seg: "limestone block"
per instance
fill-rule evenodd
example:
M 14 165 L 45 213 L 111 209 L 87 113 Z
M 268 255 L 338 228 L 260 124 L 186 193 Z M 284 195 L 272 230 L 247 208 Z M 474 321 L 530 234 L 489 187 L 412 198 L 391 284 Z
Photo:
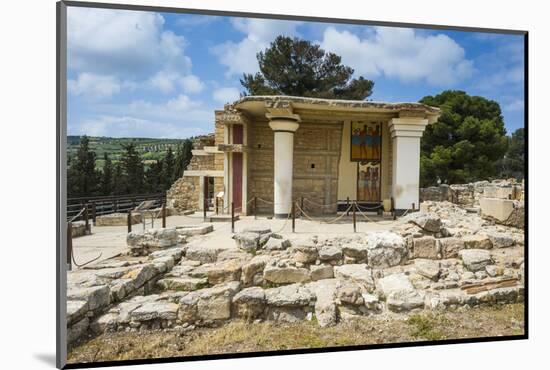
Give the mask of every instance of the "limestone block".
M 331 265 L 312 265 L 310 268 L 310 276 L 312 281 L 315 281 L 325 279 L 330 279 L 334 277 L 334 273 L 333 268 Z
M 404 238 L 397 234 L 392 232 L 373 232 L 366 235 L 366 240 L 368 249 L 367 254 L 367 262 L 370 267 L 375 268 L 384 268 L 403 264 L 407 259 L 407 255 L 408 253 L 405 240 Z
M 310 274 L 308 269 L 304 268 L 300 268 L 291 266 L 282 267 L 271 265 L 269 265 L 264 268 L 263 275 L 264 279 L 273 283 L 280 284 L 284 284 L 301 282 L 305 282 L 310 280 Z
M 439 247 L 437 242 L 435 238 L 431 236 L 426 236 L 419 238 L 413 238 L 413 252 L 412 254 L 413 258 L 417 258 L 436 259 L 440 258 L 439 251 Z
M 494 246 L 493 245 L 489 237 L 485 235 L 479 234 L 470 235 L 466 235 L 462 238 L 466 249 L 490 249 Z
M 460 238 L 452 237 L 445 238 L 439 239 L 441 254 L 443 259 L 452 258 L 457 258 L 459 251 L 465 248 L 464 241 Z
M 464 265 L 469 271 L 474 272 L 485 270 L 485 267 L 493 263 L 491 256 L 489 251 L 480 249 L 465 249 L 459 252 L 459 253 Z

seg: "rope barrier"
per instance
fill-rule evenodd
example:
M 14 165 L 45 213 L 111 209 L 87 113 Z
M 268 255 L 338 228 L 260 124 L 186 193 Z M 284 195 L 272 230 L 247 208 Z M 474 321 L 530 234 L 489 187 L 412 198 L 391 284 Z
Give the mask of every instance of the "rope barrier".
M 393 220 L 389 221 L 376 221 L 370 218 L 366 215 L 358 208 L 358 212 L 368 221 L 376 223 L 381 225 L 390 224 L 394 222 Z M 409 210 L 407 209 L 403 215 L 400 217 L 403 217 Z
M 76 219 L 81 216 L 84 211 L 85 211 L 86 207 L 83 207 L 78 214 L 72 217 L 68 222 L 72 222 Z
M 335 222 L 346 216 L 347 212 L 351 210 L 353 205 L 350 205 L 342 214 L 338 216 L 333 219 L 327 221 L 321 220 L 316 220 L 314 219 L 310 216 L 301 208 L 299 204 L 296 204 L 297 207 L 304 216 L 311 221 L 316 222 L 318 222 L 328 224 Z
M 282 227 L 278 230 L 273 232 L 274 233 L 279 233 L 283 231 L 287 224 L 289 219 L 290 219 L 291 215 L 291 213 L 289 212 L 287 217 L 284 222 Z
M 95 258 L 89 261 L 82 264 L 78 264 L 75 259 L 74 254 L 75 253 L 71 253 L 71 257 L 74 264 L 76 266 L 79 268 L 80 268 L 89 264 L 101 258 L 102 254 L 101 252 L 96 258 Z
M 356 204 L 357 208 L 359 209 L 363 208 L 362 209 L 366 211 L 371 210 L 376 210 L 382 208 L 382 205 L 379 205 L 371 207 L 362 206 L 357 203 Z

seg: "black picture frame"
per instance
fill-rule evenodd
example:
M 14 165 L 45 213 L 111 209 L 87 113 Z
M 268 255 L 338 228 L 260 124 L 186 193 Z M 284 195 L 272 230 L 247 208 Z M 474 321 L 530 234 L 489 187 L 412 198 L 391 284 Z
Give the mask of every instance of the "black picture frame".
M 57 242 L 56 259 L 56 302 L 57 306 L 56 323 L 56 367 L 69 369 L 150 364 L 258 357 L 381 349 L 392 348 L 417 347 L 441 345 L 525 340 L 529 338 L 529 222 L 528 218 L 529 210 L 529 90 L 529 34 L 528 30 L 498 29 L 475 27 L 463 27 L 435 24 L 429 24 L 321 17 L 298 15 L 277 14 L 193 9 L 187 8 L 72 1 L 61 1 L 56 4 L 56 34 L 57 38 L 56 85 L 56 129 L 57 133 L 56 176 L 57 180 L 56 189 L 57 210 L 56 215 Z M 419 342 L 388 343 L 367 345 L 251 352 L 163 358 L 67 364 L 66 334 L 66 286 L 67 266 L 66 262 L 67 244 L 64 236 L 66 215 L 66 172 L 67 96 L 67 7 L 78 7 L 157 12 L 246 17 L 347 24 L 384 26 L 479 32 L 520 35 L 524 37 L 524 81 L 525 107 L 524 111 L 525 147 L 524 153 L 525 163 L 525 217 L 524 264 L 525 268 L 524 315 L 524 333 L 519 335 L 456 339 L 430 340 Z

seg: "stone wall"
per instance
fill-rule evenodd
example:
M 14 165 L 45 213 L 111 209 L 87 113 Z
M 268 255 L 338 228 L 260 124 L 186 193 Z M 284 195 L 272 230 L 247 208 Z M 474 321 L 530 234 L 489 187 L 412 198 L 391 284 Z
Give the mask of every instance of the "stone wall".
M 198 176 L 183 176 L 176 181 L 167 192 L 167 202 L 169 207 L 173 208 L 178 212 L 182 212 L 188 210 L 194 210 L 199 209 L 200 179 Z M 210 154 L 208 155 L 194 155 L 186 169 L 187 170 L 214 170 L 216 166 L 216 155 Z M 202 149 L 206 146 L 213 146 L 215 142 L 215 134 L 210 134 L 198 138 L 193 145 L 193 150 L 198 150 Z M 215 179 L 215 193 L 222 190 L 216 190 L 220 188 L 220 180 L 221 182 L 221 189 L 223 189 L 223 179 Z M 223 167 L 223 154 L 222 156 L 222 169 Z
M 312 201 L 304 203 L 305 211 L 313 214 L 332 213 L 336 211 L 336 205 L 321 207 L 315 204 L 327 204 L 336 203 L 337 197 L 338 164 L 340 152 L 342 124 L 329 124 L 301 122 L 294 138 L 294 170 L 293 197 L 297 200 L 303 197 Z M 265 213 L 269 214 L 273 212 L 274 175 L 273 171 L 274 165 L 273 153 L 274 134 L 267 121 L 257 122 L 249 126 L 249 178 L 248 199 L 252 199 L 256 196 L 262 199 L 257 201 L 257 209 L 259 213 Z
M 304 203 L 305 212 L 312 214 L 330 214 L 336 212 L 338 181 L 338 168 L 341 144 L 342 124 L 325 124 L 301 123 L 295 135 L 294 168 L 294 175 L 293 193 L 294 199 L 298 200 L 303 197 L 309 200 Z M 321 207 L 320 204 L 328 206 Z
M 248 135 L 249 142 L 248 169 L 248 198 L 252 199 L 256 196 L 266 201 L 257 200 L 257 211 L 261 213 L 273 213 L 273 206 L 269 202 L 273 202 L 274 198 L 274 189 L 273 185 L 274 181 L 274 134 L 267 121 L 260 122 L 258 121 L 249 126 Z
M 506 180 L 481 181 L 465 184 L 457 184 L 449 185 L 443 184 L 439 186 L 429 187 L 420 189 L 420 201 L 448 201 L 466 207 L 479 207 L 481 198 L 492 198 L 516 200 L 522 200 L 524 191 L 523 183 L 517 183 L 514 179 Z

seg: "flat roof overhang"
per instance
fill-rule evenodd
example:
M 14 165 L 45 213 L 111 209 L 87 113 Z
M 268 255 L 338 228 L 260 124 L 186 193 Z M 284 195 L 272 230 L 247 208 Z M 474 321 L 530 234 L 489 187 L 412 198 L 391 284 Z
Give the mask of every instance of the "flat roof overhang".
M 303 119 L 314 118 L 325 118 L 329 120 L 360 119 L 372 116 L 392 118 L 397 117 L 408 116 L 421 117 L 427 119 L 430 124 L 436 122 L 440 114 L 440 109 L 420 103 L 396 103 L 352 100 L 324 99 L 303 97 L 285 96 L 277 95 L 279 96 L 247 96 L 240 99 L 231 104 L 226 105 L 225 109 L 240 111 L 253 118 L 265 120 L 265 116 L 269 109 L 290 109 L 294 113 L 300 115 Z

